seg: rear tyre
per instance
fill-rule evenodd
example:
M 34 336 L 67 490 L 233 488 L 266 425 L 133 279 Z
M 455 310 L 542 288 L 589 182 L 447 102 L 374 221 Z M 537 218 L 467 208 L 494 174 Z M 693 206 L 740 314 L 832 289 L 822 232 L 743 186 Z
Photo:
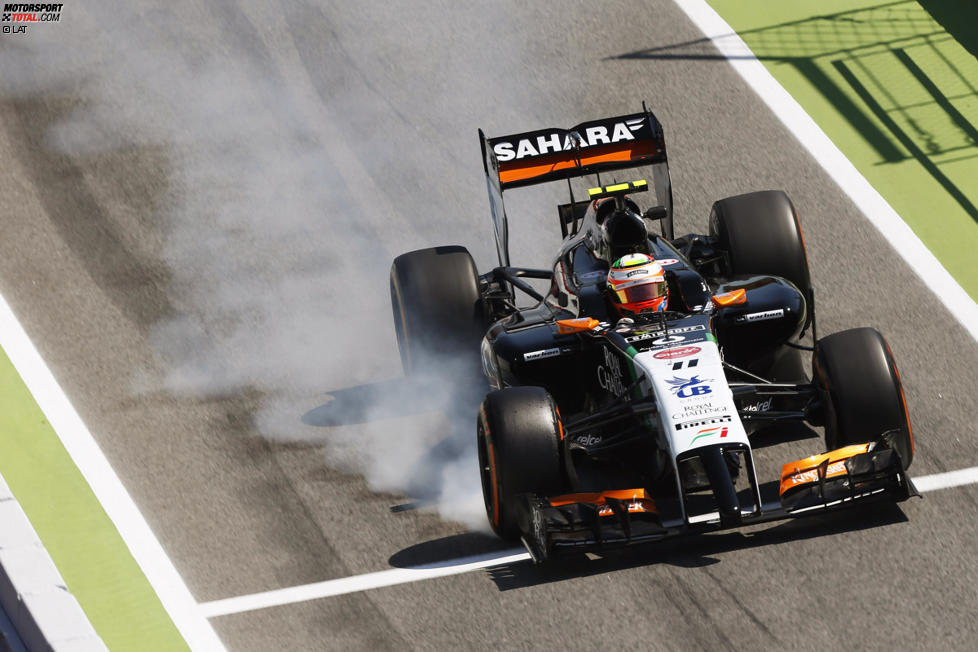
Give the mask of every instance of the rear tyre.
M 818 341 L 813 361 L 816 383 L 821 386 L 828 400 L 825 418 L 825 439 L 828 450 L 875 440 L 888 431 L 894 431 L 891 437 L 893 447 L 899 455 L 904 469 L 910 467 L 914 452 L 914 443 L 900 377 L 885 339 L 873 328 L 856 328 L 831 335 Z
M 522 386 L 501 389 L 488 394 L 482 404 L 478 420 L 478 450 L 484 500 L 488 518 L 494 531 L 503 539 L 514 540 L 520 538 L 518 498 L 521 494 L 533 493 L 544 497 L 562 494 L 565 486 L 561 462 L 561 441 L 562 428 L 558 411 L 552 397 L 542 387 Z
M 709 234 L 717 238 L 721 249 L 727 253 L 730 275 L 774 275 L 790 280 L 809 300 L 810 276 L 806 250 L 796 210 L 784 191 L 758 191 L 720 200 L 714 203 L 710 218 Z
M 462 246 L 444 246 L 410 252 L 397 257 L 392 264 L 390 282 L 392 304 L 396 336 L 405 375 L 415 375 L 432 371 L 450 359 L 457 359 L 477 369 L 479 357 L 479 342 L 484 333 L 484 325 L 478 273 L 470 253 Z

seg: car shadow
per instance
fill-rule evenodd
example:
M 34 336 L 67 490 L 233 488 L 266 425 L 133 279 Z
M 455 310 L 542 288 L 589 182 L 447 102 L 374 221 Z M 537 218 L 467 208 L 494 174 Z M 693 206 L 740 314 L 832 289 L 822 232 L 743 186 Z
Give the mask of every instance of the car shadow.
M 485 572 L 501 592 L 635 568 L 662 564 L 687 568 L 705 567 L 721 563 L 717 555 L 738 551 L 865 530 L 909 521 L 902 509 L 895 503 L 876 503 L 834 513 L 787 521 L 759 530 L 725 532 L 684 537 L 610 551 L 575 555 L 559 558 L 540 566 L 527 561 L 487 567 Z M 488 534 L 467 533 L 411 546 L 391 556 L 389 562 L 393 567 L 408 568 L 422 566 L 454 565 L 458 559 L 512 550 L 513 545 Z
M 512 550 L 514 546 L 513 542 L 504 541 L 492 534 L 479 532 L 468 532 L 421 543 L 411 546 L 392 555 L 387 562 L 392 566 L 397 568 L 438 567 L 453 565 L 460 559 L 492 554 Z
M 370 478 L 383 477 L 383 482 L 395 484 L 397 493 L 411 501 L 391 506 L 391 512 L 403 512 L 426 507 L 437 507 L 444 493 L 454 494 L 455 476 L 442 471 L 461 465 L 471 466 L 472 475 L 477 473 L 475 449 L 475 417 L 487 390 L 485 381 L 459 365 L 455 365 L 444 375 L 412 375 L 329 391 L 329 401 L 302 414 L 301 421 L 304 425 L 327 429 L 314 441 L 316 445 L 327 442 L 334 433 L 341 441 L 354 435 L 366 437 L 355 444 L 366 446 L 377 437 L 381 438 L 397 433 L 401 448 L 393 448 L 365 461 L 360 471 Z M 398 424 L 394 430 L 386 426 L 371 430 L 368 424 L 423 415 L 422 421 Z M 331 433 L 328 428 L 368 425 L 366 429 Z M 412 450 L 405 460 L 397 451 L 408 445 Z
M 392 379 L 339 389 L 328 392 L 329 401 L 306 412 L 301 418 L 302 423 L 312 426 L 327 427 L 361 424 L 383 419 L 416 415 L 439 409 L 444 403 L 441 390 L 445 381 L 434 378 L 397 377 Z

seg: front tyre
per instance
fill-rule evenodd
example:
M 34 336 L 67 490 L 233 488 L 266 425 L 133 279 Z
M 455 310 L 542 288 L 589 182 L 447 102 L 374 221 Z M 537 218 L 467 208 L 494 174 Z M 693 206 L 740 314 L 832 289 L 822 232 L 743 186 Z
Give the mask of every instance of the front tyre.
M 831 335 L 818 341 L 813 360 L 815 382 L 821 386 L 827 401 L 825 420 L 825 438 L 828 451 L 848 445 L 874 441 L 887 432 L 892 432 L 890 440 L 901 460 L 904 470 L 910 466 L 914 453 L 914 443 L 900 377 L 888 345 L 882 335 L 873 328 L 855 328 Z
M 518 497 L 522 494 L 533 493 L 544 497 L 562 494 L 565 486 L 561 462 L 562 428 L 556 405 L 548 392 L 540 387 L 522 386 L 507 388 L 489 393 L 481 405 L 478 421 L 478 451 L 483 493 L 487 516 L 494 531 L 503 539 L 516 540 L 521 535 L 518 523 Z

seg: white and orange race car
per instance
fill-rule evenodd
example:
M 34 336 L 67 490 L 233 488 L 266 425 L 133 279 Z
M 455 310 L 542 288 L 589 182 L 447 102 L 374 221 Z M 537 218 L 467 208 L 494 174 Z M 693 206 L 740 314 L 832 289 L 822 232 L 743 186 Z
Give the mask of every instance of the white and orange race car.
M 481 370 L 490 388 L 476 418 L 479 459 L 487 516 L 495 532 L 505 538 L 522 540 L 538 563 L 562 552 L 597 549 L 822 512 L 874 500 L 903 500 L 917 493 L 906 472 L 913 458 L 913 436 L 899 375 L 886 339 L 873 328 L 857 328 L 818 338 L 807 256 L 796 208 L 782 191 L 761 191 L 715 201 L 705 235 L 674 236 L 672 192 L 662 126 L 644 106 L 642 112 L 583 123 L 569 129 L 547 129 L 488 139 L 480 131 L 499 265 L 481 276 L 467 250 L 455 245 L 405 253 L 392 263 L 391 288 L 397 338 L 406 374 L 438 373 L 448 360 L 470 362 L 461 369 Z M 549 269 L 529 269 L 510 266 L 504 190 L 565 180 L 571 198 L 557 208 L 563 242 Z M 608 269 L 620 257 L 640 253 L 652 258 L 667 283 L 667 301 L 658 312 L 623 314 L 608 290 Z M 756 470 L 756 447 L 818 434 L 812 428 L 824 427 L 824 446 L 815 455 L 783 465 L 774 495 L 765 495 Z M 550 281 L 546 294 L 537 291 L 526 278 Z M 534 299 L 532 305 L 517 308 L 517 291 Z M 629 181 L 613 176 L 628 170 Z

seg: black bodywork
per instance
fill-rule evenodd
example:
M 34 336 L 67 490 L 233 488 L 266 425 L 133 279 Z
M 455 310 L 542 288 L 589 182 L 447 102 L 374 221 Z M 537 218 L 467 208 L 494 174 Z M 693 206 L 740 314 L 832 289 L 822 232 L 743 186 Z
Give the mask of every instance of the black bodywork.
M 483 351 L 484 369 L 494 388 L 530 384 L 548 388 L 568 415 L 576 411 L 570 406 L 590 404 L 585 398 L 597 393 L 582 386 L 581 379 L 594 377 L 595 363 L 587 365 L 589 342 L 573 334 L 560 335 L 556 321 L 587 316 L 612 325 L 619 320 L 606 298 L 605 283 L 609 262 L 597 257 L 589 244 L 587 231 L 565 241 L 551 271 L 505 268 L 483 276 L 491 321 Z M 768 374 L 787 358 L 797 358 L 798 349 L 787 344 L 798 340 L 808 319 L 808 303 L 803 292 L 784 279 L 769 276 L 727 277 L 711 273 L 720 265 L 713 257 L 697 266 L 692 260 L 705 260 L 700 254 L 709 248 L 710 238 L 691 235 L 673 242 L 652 234 L 649 243 L 650 253 L 658 260 L 676 260 L 664 268 L 669 287 L 668 316 L 674 330 L 684 326 L 676 318 L 702 315 L 724 353 L 725 360 L 745 371 L 783 381 L 786 373 L 800 373 L 800 365 L 785 367 L 772 378 Z M 551 279 L 550 289 L 534 307 L 514 310 L 510 298 L 495 298 L 499 291 L 490 289 L 506 276 Z M 715 309 L 710 297 L 744 288 L 745 302 Z M 543 359 L 524 359 L 528 353 L 559 349 L 561 354 Z M 780 312 L 780 316 L 750 322 L 744 316 Z M 632 344 L 641 351 L 641 339 Z
M 668 320 L 674 331 L 691 322 L 703 321 L 716 340 L 737 380 L 751 384 L 758 380 L 808 384 L 800 357 L 801 346 L 795 344 L 814 322 L 812 287 L 799 288 L 783 277 L 755 275 L 734 276 L 716 235 L 673 236 L 672 190 L 662 126 L 649 110 L 617 120 L 643 118 L 649 126 L 643 134 L 653 143 L 651 154 L 634 161 L 580 167 L 500 185 L 500 164 L 492 154 L 495 141 L 480 133 L 501 265 L 480 278 L 488 329 L 482 349 L 483 368 L 492 388 L 534 384 L 550 390 L 567 421 L 579 414 L 591 414 L 617 396 L 600 386 L 597 375 L 606 347 L 597 340 L 559 332 L 557 320 L 590 317 L 612 325 L 620 319 L 607 299 L 606 278 L 610 263 L 622 254 L 641 251 L 662 262 L 669 287 Z M 602 171 L 636 168 L 652 172 L 655 203 L 642 212 L 638 204 L 648 191 L 622 192 L 621 196 L 574 201 L 557 206 L 557 215 L 564 239 L 549 269 L 530 269 L 509 267 L 506 218 L 501 195 L 504 189 L 589 174 L 598 183 Z M 738 400 L 754 430 L 774 419 L 801 418 L 819 408 L 812 388 L 780 389 L 775 399 L 744 385 Z M 645 230 L 642 244 L 617 251 L 608 232 L 608 221 L 615 219 L 616 200 L 650 226 L 660 222 L 661 235 Z M 744 289 L 745 301 L 725 307 L 714 306 L 713 296 Z M 550 280 L 549 290 L 543 296 L 525 282 L 525 278 Z M 517 291 L 539 302 L 532 307 L 516 309 Z M 506 137 L 509 141 L 529 140 L 545 130 Z M 578 125 L 573 132 L 610 120 Z M 641 350 L 642 339 L 631 344 Z M 751 319 L 751 315 L 765 315 L 765 319 Z

